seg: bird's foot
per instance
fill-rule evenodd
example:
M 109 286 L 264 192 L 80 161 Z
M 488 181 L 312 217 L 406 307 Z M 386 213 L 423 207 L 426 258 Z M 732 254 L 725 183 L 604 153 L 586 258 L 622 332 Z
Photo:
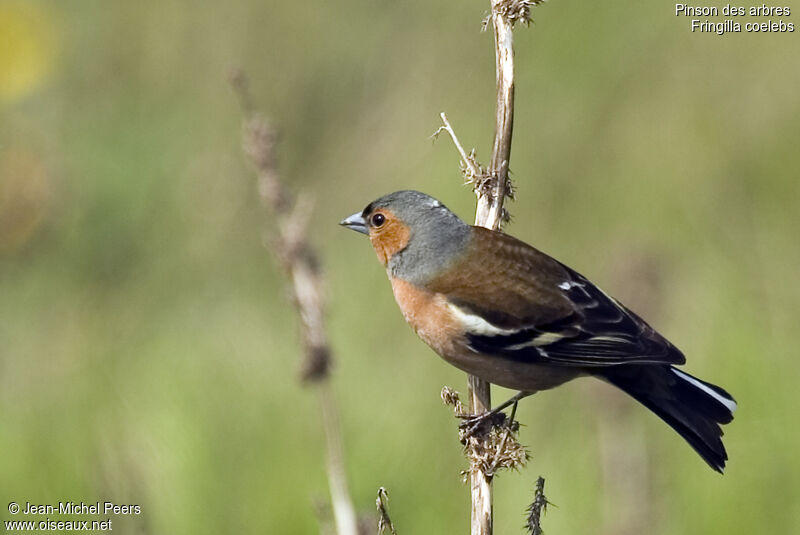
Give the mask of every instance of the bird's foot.
M 459 417 L 464 420 L 459 426 L 460 432 L 460 438 L 464 441 L 470 437 L 489 433 L 494 428 L 498 428 L 502 429 L 508 427 L 518 427 L 518 423 L 508 418 L 505 413 L 498 411 L 488 411 L 478 415 L 470 414 L 459 415 Z

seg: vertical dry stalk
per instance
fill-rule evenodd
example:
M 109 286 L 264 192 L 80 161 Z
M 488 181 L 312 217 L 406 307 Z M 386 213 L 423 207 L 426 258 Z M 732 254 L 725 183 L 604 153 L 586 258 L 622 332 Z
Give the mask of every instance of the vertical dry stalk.
M 434 136 L 444 131 L 450 135 L 462 159 L 462 169 L 468 182 L 472 184 L 478 199 L 476 211 L 475 225 L 497 230 L 509 218 L 504 206 L 505 198 L 513 196 L 508 174 L 513 126 L 514 98 L 514 70 L 513 27 L 516 22 L 530 22 L 530 7 L 540 3 L 544 0 L 491 0 L 491 13 L 486 24 L 491 20 L 494 36 L 496 67 L 496 99 L 495 130 L 490 165 L 485 170 L 477 161 L 473 153 L 466 153 L 444 113 L 441 114 L 443 126 L 438 129 Z M 470 460 L 469 481 L 471 492 L 471 535 L 491 535 L 493 528 L 492 493 L 492 470 L 488 470 L 473 456 Z M 491 409 L 490 384 L 479 377 L 468 375 L 469 412 L 476 415 Z M 482 450 L 489 450 L 489 434 L 479 439 L 483 442 Z
M 348 488 L 342 451 L 342 443 L 338 420 L 338 413 L 329 380 L 331 353 L 324 322 L 325 301 L 323 276 L 316 255 L 307 240 L 307 222 L 313 219 L 309 215 L 312 209 L 309 198 L 301 196 L 294 202 L 280 179 L 275 157 L 276 133 L 267 120 L 253 111 L 244 73 L 236 70 L 229 79 L 239 98 L 244 117 L 244 131 L 243 148 L 256 170 L 259 198 L 266 213 L 272 214 L 273 222 L 269 229 L 277 228 L 276 234 L 267 244 L 278 259 L 290 278 L 293 300 L 302 322 L 301 336 L 305 347 L 305 356 L 301 373 L 302 379 L 316 386 L 326 441 L 326 460 L 331 500 L 337 535 L 358 535 L 357 519 Z
M 376 506 L 379 518 L 378 521 L 378 535 L 382 535 L 388 531 L 392 535 L 397 535 L 397 532 L 388 514 L 388 493 L 384 487 L 379 487 L 376 500 Z
M 545 482 L 544 478 L 539 477 L 536 483 L 533 501 L 528 508 L 528 516 L 526 520 L 526 527 L 530 535 L 543 535 L 543 531 L 541 527 L 541 515 L 546 512 L 549 502 L 544 493 L 544 488 Z
M 503 221 L 503 206 L 506 196 L 509 191 L 508 176 L 513 127 L 514 95 L 514 73 L 513 22 L 507 14 L 507 0 L 491 0 L 491 24 L 494 34 L 496 73 L 496 99 L 495 130 L 492 151 L 488 171 L 488 179 L 475 190 L 478 196 L 475 224 L 492 229 L 498 229 Z
M 475 224 L 491 229 L 497 229 L 507 216 L 503 207 L 505 199 L 511 191 L 508 176 L 512 137 L 514 104 L 514 70 L 513 27 L 515 20 L 527 20 L 529 4 L 506 0 L 491 0 L 491 24 L 494 35 L 496 70 L 496 108 L 494 141 L 486 180 L 475 182 L 475 190 L 478 197 Z M 470 472 L 470 483 L 472 503 L 471 512 L 471 535 L 492 535 L 493 524 L 492 476 L 473 466 Z M 468 381 L 469 411 L 474 415 L 491 409 L 490 383 L 470 374 Z
M 493 511 L 492 476 L 485 472 L 473 462 L 469 472 L 469 482 L 471 493 L 471 535 L 491 535 L 493 530 Z M 490 384 L 476 376 L 468 375 L 469 410 L 471 414 L 479 414 L 491 409 Z

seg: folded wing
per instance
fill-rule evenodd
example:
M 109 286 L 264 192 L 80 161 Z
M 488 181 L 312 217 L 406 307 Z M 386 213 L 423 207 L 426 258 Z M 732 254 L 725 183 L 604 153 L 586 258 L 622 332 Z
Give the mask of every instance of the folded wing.
M 502 233 L 476 228 L 472 254 L 480 250 L 485 262 L 470 262 L 471 268 L 460 273 L 459 277 L 434 281 L 434 289 L 448 296 L 451 310 L 461 321 L 464 326 L 468 346 L 475 352 L 516 360 L 565 366 L 591 367 L 638 363 L 682 364 L 685 360 L 684 355 L 643 320 L 578 273 L 522 242 Z

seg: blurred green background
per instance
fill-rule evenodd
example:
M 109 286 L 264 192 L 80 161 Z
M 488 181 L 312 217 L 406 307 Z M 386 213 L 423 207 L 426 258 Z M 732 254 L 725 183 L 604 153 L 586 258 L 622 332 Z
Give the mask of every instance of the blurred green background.
M 141 504 L 139 517 L 115 517 L 115 531 L 126 533 L 319 533 L 318 506 L 327 499 L 321 427 L 313 390 L 298 383 L 300 346 L 282 275 L 262 245 L 265 221 L 241 147 L 240 113 L 225 74 L 239 65 L 248 71 L 255 100 L 281 130 L 280 172 L 293 189 L 311 192 L 317 200 L 311 228 L 324 260 L 330 297 L 329 327 L 335 352 L 334 388 L 340 405 L 351 491 L 358 508 L 370 514 L 378 485 L 389 488 L 392 515 L 401 534 L 467 532 L 469 493 L 458 477 L 464 465 L 451 413 L 438 399 L 443 384 L 465 391 L 465 375 L 442 362 L 407 329 L 367 241 L 335 224 L 381 194 L 410 187 L 436 195 L 466 219 L 472 219 L 475 198 L 463 184 L 450 140 L 429 140 L 445 110 L 463 142 L 486 161 L 492 137 L 494 78 L 492 35 L 478 31 L 489 1 L 196 2 L 173 0 L 135 2 L 0 0 L 0 494 L 4 521 L 7 502 L 110 501 Z M 740 403 L 735 422 L 724 430 L 731 463 L 724 477 L 712 472 L 676 434 L 648 411 L 599 382 L 584 379 L 524 401 L 518 414 L 533 458 L 526 469 L 499 476 L 496 485 L 496 533 L 519 533 L 537 475 L 547 478 L 546 533 L 791 533 L 800 527 L 800 434 L 797 388 L 800 366 L 794 339 L 800 295 L 800 209 L 800 66 L 797 34 L 691 34 L 687 17 L 674 17 L 674 3 L 553 1 L 534 10 L 535 25 L 517 30 L 517 116 L 511 167 L 518 194 L 508 231 L 572 265 L 644 315 L 688 355 L 687 370 L 728 389 Z

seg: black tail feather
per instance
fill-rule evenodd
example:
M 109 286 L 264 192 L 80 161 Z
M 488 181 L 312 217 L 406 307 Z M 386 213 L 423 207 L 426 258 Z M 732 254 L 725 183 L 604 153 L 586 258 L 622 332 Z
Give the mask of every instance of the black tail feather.
M 597 375 L 624 391 L 651 410 L 680 434 L 714 470 L 722 473 L 728 456 L 721 439 L 723 433 L 720 425 L 729 423 L 734 418 L 732 413 L 736 406 L 735 401 L 727 392 L 716 386 L 698 379 L 671 366 L 645 365 L 625 365 L 596 371 Z

